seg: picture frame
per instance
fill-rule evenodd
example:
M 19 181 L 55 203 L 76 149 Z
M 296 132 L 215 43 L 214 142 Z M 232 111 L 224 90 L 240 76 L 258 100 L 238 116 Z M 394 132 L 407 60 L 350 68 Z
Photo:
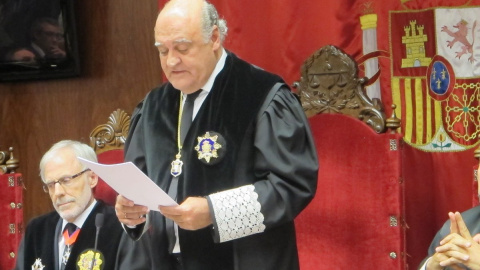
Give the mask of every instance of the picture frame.
M 74 0 L 25 0 L 21 1 L 13 0 L 0 0 L 0 82 L 64 78 L 78 76 L 80 71 L 75 14 Z

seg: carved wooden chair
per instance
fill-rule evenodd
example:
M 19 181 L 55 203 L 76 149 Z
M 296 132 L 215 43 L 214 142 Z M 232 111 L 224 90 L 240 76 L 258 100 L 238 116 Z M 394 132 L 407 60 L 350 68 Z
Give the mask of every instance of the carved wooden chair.
M 297 241 L 301 269 L 351 269 L 352 265 L 360 269 L 405 269 L 405 257 L 402 190 L 401 177 L 401 135 L 394 132 L 400 125 L 400 121 L 394 114 L 387 120 L 382 105 L 379 99 L 370 100 L 365 93 L 364 86 L 366 79 L 358 78 L 358 69 L 354 60 L 338 48 L 330 45 L 322 48 L 310 56 L 304 63 L 301 70 L 301 79 L 296 85 L 302 105 L 308 117 L 316 144 L 320 167 L 316 196 L 306 209 L 296 218 Z
M 1 205 L 0 232 L 0 239 L 2 239 L 2 243 L 0 246 L 0 269 L 13 269 L 16 261 L 16 255 L 23 231 L 23 191 L 24 187 L 22 178 L 22 174 L 16 171 L 19 166 L 19 160 L 14 155 L 14 150 L 11 146 L 8 151 L 0 151 L 0 201 Z
M 125 111 L 118 109 L 111 113 L 106 124 L 102 124 L 94 128 L 90 134 L 90 144 L 97 154 L 99 163 L 108 164 L 122 163 L 124 160 L 124 154 L 123 147 L 128 134 L 130 122 L 130 117 Z M 117 193 L 100 178 L 99 182 L 94 191 L 95 197 L 102 200 L 108 204 L 113 205 L 115 204 Z

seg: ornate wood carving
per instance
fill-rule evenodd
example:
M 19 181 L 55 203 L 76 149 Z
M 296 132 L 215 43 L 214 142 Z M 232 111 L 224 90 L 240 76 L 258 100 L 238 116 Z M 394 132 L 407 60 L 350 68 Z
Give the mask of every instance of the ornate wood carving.
M 19 166 L 19 160 L 14 157 L 13 148 L 14 147 L 9 147 L 9 151 L 0 151 L 0 174 L 13 173 L 15 173 L 15 171 Z
M 90 134 L 90 144 L 94 149 L 97 154 L 110 150 L 117 149 L 122 149 L 128 134 L 131 118 L 124 110 L 118 109 L 111 113 L 106 124 L 98 125 Z
M 401 120 L 398 118 L 397 118 L 395 110 L 396 109 L 396 105 L 394 104 L 391 105 L 392 110 L 392 114 L 390 118 L 386 119 L 386 126 L 390 131 L 392 133 L 396 133 L 398 128 L 400 128 L 401 124 Z
M 359 119 L 363 121 L 378 133 L 385 132 L 386 126 L 386 118 L 383 106 L 380 100 L 375 97 L 372 101 L 365 93 L 364 86 L 366 82 L 366 78 L 358 78 L 358 68 L 354 59 L 333 45 L 328 45 L 323 47 L 310 56 L 304 63 L 301 70 L 301 78 L 297 86 L 300 99 L 305 112 L 308 117 L 322 113 L 337 113 L 349 115 Z
M 480 146 L 475 150 L 474 151 L 474 157 L 480 161 Z

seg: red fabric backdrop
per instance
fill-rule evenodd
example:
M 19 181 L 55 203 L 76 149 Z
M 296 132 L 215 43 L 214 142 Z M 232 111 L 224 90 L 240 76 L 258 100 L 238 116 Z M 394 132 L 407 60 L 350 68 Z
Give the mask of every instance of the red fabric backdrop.
M 335 114 L 319 114 L 308 119 L 315 139 L 319 161 L 322 167 L 319 173 L 319 181 L 315 198 L 311 203 L 296 219 L 297 240 L 301 270 L 333 269 L 403 269 L 406 261 L 404 254 L 404 231 L 401 220 L 403 213 L 403 183 L 399 181 L 401 177 L 402 149 L 398 143 L 401 139 L 401 134 L 378 134 L 364 123 L 350 116 Z M 392 150 L 392 144 L 399 146 Z
M 106 203 L 110 205 L 114 206 L 115 204 L 117 193 L 107 184 L 99 177 L 99 181 L 97 185 L 94 190 L 94 194 L 96 198 L 102 200 Z M 115 164 L 124 162 L 124 153 L 123 149 L 114 149 L 98 154 L 98 162 L 102 164 Z
M 1 188 L 0 197 L 1 206 L 0 217 L 0 237 L 1 241 L 0 248 L 0 269 L 13 269 L 17 258 L 18 247 L 22 237 L 24 228 L 23 219 L 23 182 L 21 173 L 0 174 L 0 184 Z
M 221 17 L 225 18 L 229 27 L 229 33 L 226 40 L 225 47 L 244 59 L 274 73 L 278 73 L 290 84 L 299 79 L 301 66 L 304 60 L 315 51 L 325 45 L 330 44 L 338 46 L 358 60 L 362 55 L 362 31 L 360 27 L 359 17 L 364 14 L 375 13 L 378 17 L 377 29 L 378 49 L 386 56 L 379 58 L 381 74 L 380 78 L 382 100 L 386 107 L 387 115 L 391 114 L 392 95 L 391 80 L 391 53 L 389 15 L 391 11 L 412 11 L 437 7 L 480 6 L 480 0 L 338 0 L 334 1 L 258 0 L 227 1 L 210 0 L 218 9 Z M 407 145 L 404 154 L 405 208 L 406 212 L 405 221 L 409 228 L 407 232 L 407 247 L 409 267 L 414 269 L 426 254 L 426 250 L 433 236 L 446 219 L 448 211 L 462 211 L 471 207 L 471 195 L 472 167 L 476 162 L 473 156 L 473 149 L 449 153 L 435 153 L 421 151 Z M 413 116 L 405 113 L 401 115 L 403 124 Z M 161 8 L 166 1 L 159 0 Z M 479 144 L 477 139 L 471 147 Z

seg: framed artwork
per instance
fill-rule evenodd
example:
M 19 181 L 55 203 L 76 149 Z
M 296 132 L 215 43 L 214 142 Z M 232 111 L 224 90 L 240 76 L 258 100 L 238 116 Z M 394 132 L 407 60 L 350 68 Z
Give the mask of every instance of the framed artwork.
M 15 0 L 0 0 L 0 81 L 37 80 L 71 77 L 79 75 L 80 68 L 73 0 L 25 0 L 21 1 Z

